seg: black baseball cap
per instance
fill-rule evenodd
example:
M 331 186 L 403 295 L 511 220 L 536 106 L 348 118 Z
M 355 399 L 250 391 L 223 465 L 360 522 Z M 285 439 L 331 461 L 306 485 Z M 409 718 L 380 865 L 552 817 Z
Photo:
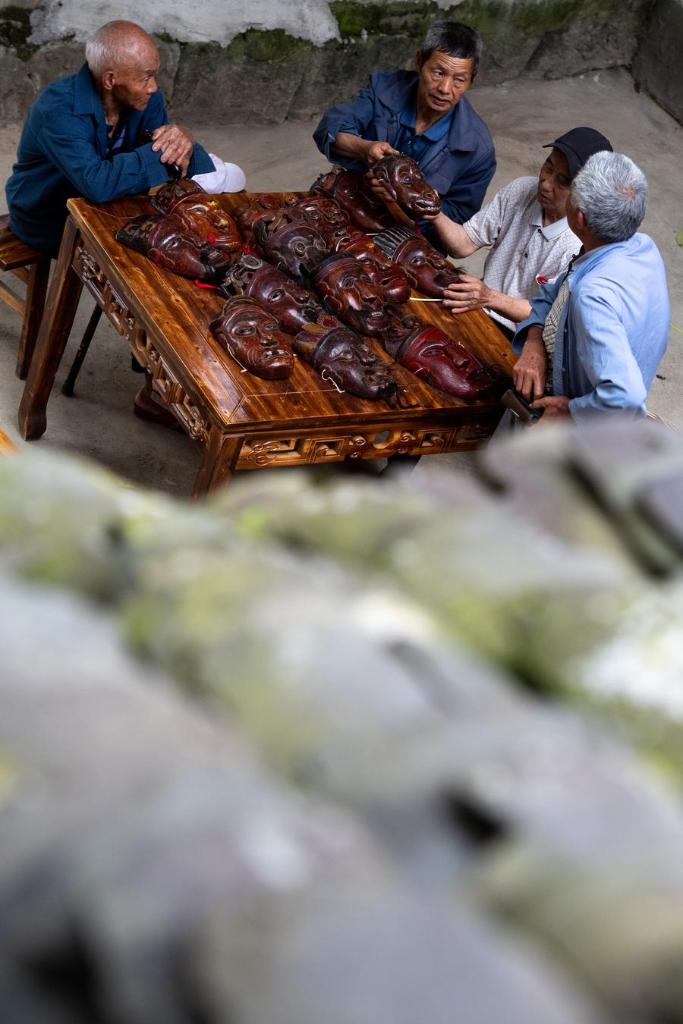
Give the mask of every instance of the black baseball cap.
M 551 143 L 545 144 L 543 148 L 556 148 L 564 154 L 567 160 L 570 176 L 572 180 L 588 159 L 593 154 L 600 151 L 613 151 L 613 147 L 607 138 L 595 129 L 588 127 L 578 127 L 569 131 Z

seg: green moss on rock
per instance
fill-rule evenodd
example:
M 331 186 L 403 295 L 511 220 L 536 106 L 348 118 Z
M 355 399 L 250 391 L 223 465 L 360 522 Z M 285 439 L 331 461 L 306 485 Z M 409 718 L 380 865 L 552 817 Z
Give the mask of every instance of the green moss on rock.
M 337 21 L 342 39 L 357 38 L 364 32 L 370 35 L 387 34 L 391 35 L 408 33 L 419 40 L 430 23 L 438 15 L 438 6 L 435 2 L 423 3 L 406 1 L 393 3 L 361 3 L 356 0 L 331 0 L 330 9 Z

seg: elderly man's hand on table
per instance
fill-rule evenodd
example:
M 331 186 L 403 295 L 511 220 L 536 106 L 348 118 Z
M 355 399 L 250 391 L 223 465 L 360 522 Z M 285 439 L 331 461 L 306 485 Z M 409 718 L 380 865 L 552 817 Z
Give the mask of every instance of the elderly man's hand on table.
M 544 414 L 538 422 L 546 422 L 550 420 L 565 418 L 570 417 L 569 404 L 569 398 L 565 396 L 547 396 L 532 402 L 532 408 L 542 410 Z
M 494 293 L 482 280 L 474 275 L 462 273 L 457 283 L 449 285 L 444 294 L 443 305 L 455 314 L 478 308 L 492 306 Z
M 541 327 L 533 326 L 529 330 L 522 352 L 513 369 L 512 376 L 515 389 L 528 400 L 542 399 L 544 395 L 548 361 L 546 350 L 543 342 Z
M 166 164 L 177 165 L 185 177 L 188 171 L 194 144 L 193 138 L 187 130 L 177 125 L 167 124 L 156 129 L 152 136 L 153 140 L 152 151 L 161 153 L 161 162 Z

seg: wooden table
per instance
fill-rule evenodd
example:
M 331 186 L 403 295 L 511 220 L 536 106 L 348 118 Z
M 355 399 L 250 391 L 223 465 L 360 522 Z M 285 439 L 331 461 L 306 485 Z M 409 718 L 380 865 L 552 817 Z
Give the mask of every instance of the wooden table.
M 114 241 L 114 232 L 129 218 L 152 209 L 146 197 L 134 197 L 99 206 L 80 198 L 68 201 L 69 213 L 41 327 L 19 411 L 19 425 L 24 439 L 38 439 L 46 430 L 46 408 L 84 284 L 120 334 L 126 339 L 134 356 L 151 375 L 155 393 L 175 415 L 190 436 L 203 446 L 203 456 L 194 487 L 195 496 L 229 480 L 235 470 L 332 462 L 347 459 L 377 458 L 398 454 L 424 455 L 471 449 L 490 436 L 502 411 L 498 401 L 463 402 L 438 392 L 398 365 L 394 370 L 412 407 L 392 409 L 383 402 L 369 402 L 338 391 L 297 358 L 293 375 L 285 381 L 265 381 L 241 370 L 212 337 L 208 325 L 221 309 L 223 298 L 178 276 L 159 270 L 150 260 Z M 483 310 L 462 315 L 456 321 L 436 303 L 411 302 L 407 305 L 425 319 L 442 326 L 485 362 L 509 375 L 513 362 L 509 343 Z M 245 202 L 244 194 L 219 197 L 226 210 Z M 368 342 L 386 363 L 392 360 L 376 342 Z

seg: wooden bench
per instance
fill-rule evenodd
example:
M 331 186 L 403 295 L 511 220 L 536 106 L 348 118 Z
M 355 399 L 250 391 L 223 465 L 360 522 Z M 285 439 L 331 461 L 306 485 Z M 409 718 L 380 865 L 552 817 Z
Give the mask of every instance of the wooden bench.
M 17 376 L 21 379 L 26 379 L 44 309 L 50 266 L 50 258 L 21 241 L 9 228 L 9 215 L 2 215 L 0 219 L 0 272 L 10 273 L 24 282 L 26 288 L 24 298 L 17 294 L 0 279 L 0 300 L 8 305 L 22 316 L 23 320 L 16 367 Z

